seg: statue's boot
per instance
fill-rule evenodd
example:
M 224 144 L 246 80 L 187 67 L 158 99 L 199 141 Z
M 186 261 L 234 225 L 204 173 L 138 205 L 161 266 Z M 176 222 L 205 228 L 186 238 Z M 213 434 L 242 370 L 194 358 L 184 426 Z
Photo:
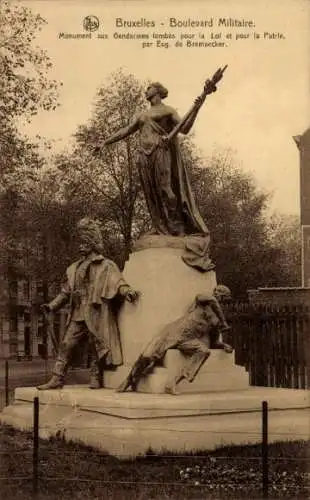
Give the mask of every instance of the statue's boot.
M 92 362 L 90 370 L 90 386 L 89 384 L 90 389 L 99 389 L 101 388 L 100 371 L 99 361 L 97 360 L 96 360 Z
M 225 351 L 227 353 L 232 353 L 233 351 L 233 347 L 228 344 L 221 341 L 218 341 L 214 343 L 213 348 L 217 349 L 221 349 Z
M 116 392 L 126 392 L 126 391 L 132 384 L 131 375 L 129 374 L 123 382 L 117 387 Z
M 51 379 L 45 384 L 41 385 L 36 388 L 39 390 L 44 390 L 59 389 L 63 387 L 64 385 L 65 374 L 66 374 L 69 364 L 70 355 L 71 351 L 64 343 L 60 347 L 58 356 L 55 364 L 53 369 L 53 373 Z
M 166 394 L 175 395 L 180 395 L 180 391 L 178 391 L 175 385 L 171 384 L 167 384 L 164 390 Z
M 154 367 L 154 362 L 150 358 L 146 357 L 140 356 L 133 366 L 128 376 L 120 385 L 116 390 L 116 392 L 124 392 L 130 387 L 132 387 L 132 391 L 136 391 L 137 385 L 140 379 L 148 373 Z
M 223 350 L 227 353 L 232 353 L 233 351 L 233 347 L 231 345 L 224 343 L 223 344 Z
M 45 384 L 37 386 L 38 391 L 39 390 L 43 390 L 60 389 L 64 386 L 64 379 L 62 376 L 56 375 L 54 374 L 49 381 Z
M 180 376 L 173 377 L 170 381 L 169 380 L 165 386 L 165 392 L 166 394 L 175 395 L 179 395 L 180 393 L 177 389 L 177 384 L 184 378 L 183 375 L 178 375 Z
M 222 332 L 225 332 L 231 330 L 231 326 L 228 325 L 226 321 L 225 321 L 221 324 L 221 328 L 220 326 Z

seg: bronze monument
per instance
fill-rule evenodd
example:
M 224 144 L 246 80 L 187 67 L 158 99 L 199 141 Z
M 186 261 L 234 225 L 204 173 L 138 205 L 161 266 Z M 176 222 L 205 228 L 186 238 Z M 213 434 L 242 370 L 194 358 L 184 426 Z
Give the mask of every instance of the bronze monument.
M 195 100 L 194 104 L 187 114 L 181 119 L 175 109 L 161 102 L 168 96 L 168 90 L 159 82 L 152 83 L 146 90 L 146 98 L 150 104 L 149 110 L 141 114 L 128 126 L 118 131 L 104 141 L 103 147 L 123 139 L 138 131 L 140 132 L 140 146 L 137 158 L 141 182 L 149 212 L 151 217 L 154 234 L 179 235 L 200 233 L 208 235 L 208 230 L 202 218 L 196 205 L 186 169 L 182 159 L 180 148 L 177 137 L 177 133 L 188 134 L 207 95 L 216 91 L 216 85 L 220 80 L 226 67 L 216 72 L 211 80 L 206 81 L 202 94 Z
M 84 218 L 78 224 L 78 237 L 80 241 L 79 248 L 82 258 L 69 266 L 66 272 L 66 280 L 59 295 L 48 304 L 43 305 L 46 314 L 59 309 L 67 303 L 70 307 L 65 334 L 60 344 L 51 380 L 47 383 L 37 388 L 41 390 L 62 388 L 73 350 L 85 334 L 88 335 L 92 353 L 90 388 L 97 389 L 101 387 L 100 372 L 100 366 L 104 360 L 105 366 L 117 366 L 122 364 L 122 355 L 119 332 L 117 322 L 117 308 L 121 300 L 132 302 L 136 301 L 138 297 L 138 292 L 134 291 L 125 281 L 120 271 L 114 262 L 105 258 L 101 253 L 102 239 L 100 230 L 96 222 L 88 218 Z
M 193 303 L 185 315 L 164 327 L 162 331 L 151 340 L 137 360 L 128 376 L 118 388 L 118 392 L 125 392 L 130 386 L 134 392 L 140 379 L 150 374 L 155 365 L 162 361 L 168 349 L 177 349 L 189 356 L 179 373 L 167 383 L 165 391 L 170 394 L 177 394 L 176 386 L 184 379 L 193 382 L 201 367 L 210 355 L 210 348 L 223 349 L 230 354 L 233 350 L 231 346 L 223 342 L 220 334 L 229 328 L 219 302 L 230 300 L 231 296 L 230 290 L 225 285 L 218 285 L 215 289 L 213 295 L 197 295 Z

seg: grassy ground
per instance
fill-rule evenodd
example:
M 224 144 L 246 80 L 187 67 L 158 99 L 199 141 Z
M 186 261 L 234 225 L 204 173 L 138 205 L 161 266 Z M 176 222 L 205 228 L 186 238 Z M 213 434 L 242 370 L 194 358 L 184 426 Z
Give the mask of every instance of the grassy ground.
M 122 461 L 87 447 L 55 439 L 48 441 L 40 441 L 39 484 L 39 499 L 103 499 L 142 500 L 234 498 L 261 498 L 261 475 L 260 446 L 249 446 L 222 448 L 208 454 L 204 452 L 185 456 L 166 454 L 155 456 L 150 452 L 147 456 L 128 461 Z M 4 425 L 0 429 L 0 492 L 1 498 L 24 500 L 32 497 L 32 435 L 20 432 Z M 308 442 L 289 442 L 270 445 L 270 498 L 309 498 L 310 447 Z

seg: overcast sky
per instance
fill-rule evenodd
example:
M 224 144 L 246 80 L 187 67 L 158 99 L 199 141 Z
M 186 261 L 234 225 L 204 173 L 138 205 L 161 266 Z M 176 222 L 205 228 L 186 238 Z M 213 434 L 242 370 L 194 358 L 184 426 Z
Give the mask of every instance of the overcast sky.
M 60 98 L 61 105 L 55 113 L 40 113 L 26 130 L 28 134 L 34 136 L 38 133 L 56 141 L 57 151 L 65 147 L 79 124 L 85 123 L 90 117 L 95 93 L 99 86 L 105 83 L 110 73 L 120 67 L 142 80 L 161 81 L 169 90 L 168 103 L 176 108 L 181 115 L 185 113 L 201 90 L 205 79 L 211 76 L 218 66 L 229 65 L 217 93 L 210 96 L 201 110 L 194 128 L 196 143 L 207 156 L 217 145 L 232 148 L 245 171 L 253 172 L 260 186 L 274 192 L 272 208 L 289 213 L 299 213 L 299 154 L 292 137 L 303 132 L 309 125 L 309 11 L 307 2 L 299 0 L 258 2 L 180 1 L 117 1 L 85 2 L 54 0 L 24 1 L 49 22 L 37 38 L 37 44 L 46 49 L 53 62 L 52 77 L 63 82 Z M 135 33 L 169 32 L 173 33 L 218 32 L 217 28 L 175 30 L 169 27 L 169 18 L 203 20 L 212 18 L 215 26 L 219 17 L 253 20 L 256 28 L 228 28 L 222 31 L 222 37 L 227 33 L 251 33 L 251 39 L 227 40 L 227 47 L 199 48 L 142 48 L 140 41 L 112 39 L 114 31 L 125 33 L 133 30 L 114 28 L 117 16 L 128 20 L 153 19 L 157 28 L 136 28 Z M 97 15 L 100 21 L 99 31 L 110 34 L 109 40 L 59 40 L 59 32 L 84 33 L 82 23 L 85 15 Z M 285 39 L 253 40 L 253 32 L 284 33 Z

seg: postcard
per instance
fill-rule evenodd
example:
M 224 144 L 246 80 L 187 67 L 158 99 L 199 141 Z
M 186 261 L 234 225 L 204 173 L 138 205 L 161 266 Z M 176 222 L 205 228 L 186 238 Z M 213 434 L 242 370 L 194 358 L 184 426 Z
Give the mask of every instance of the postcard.
M 0 59 L 1 187 L 0 332 L 1 384 L 0 443 L 7 460 L 0 470 L 8 498 L 17 498 L 18 491 L 43 494 L 42 498 L 149 498 L 264 497 L 292 498 L 308 491 L 309 375 L 307 354 L 309 321 L 310 257 L 309 6 L 306 0 L 265 1 L 105 0 L 2 0 L 0 7 Z

